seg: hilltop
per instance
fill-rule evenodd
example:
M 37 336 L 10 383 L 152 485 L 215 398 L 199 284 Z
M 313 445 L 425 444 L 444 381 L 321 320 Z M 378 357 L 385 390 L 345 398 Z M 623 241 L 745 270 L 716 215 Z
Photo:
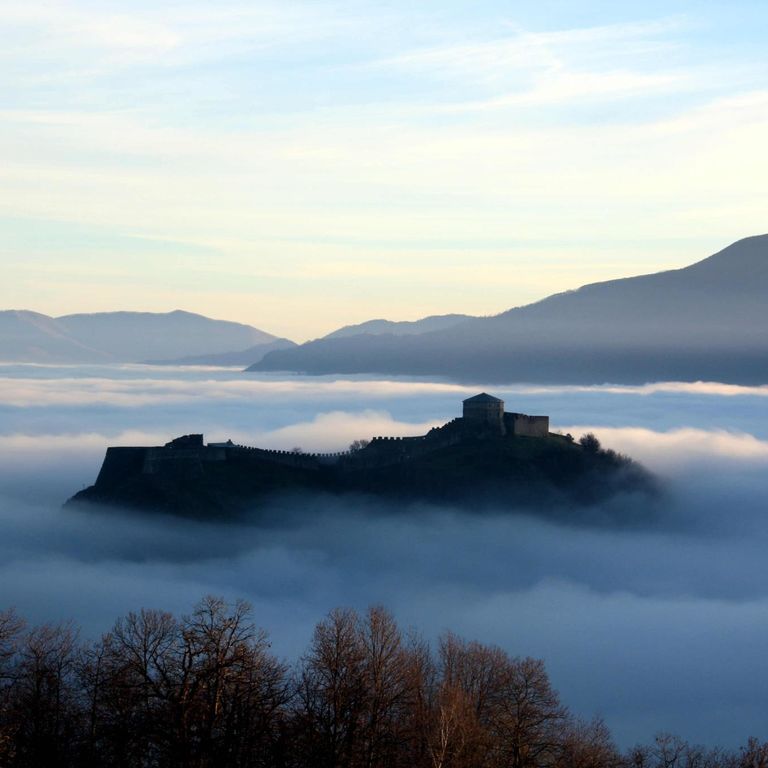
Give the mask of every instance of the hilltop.
M 619 493 L 652 493 L 656 487 L 650 475 L 630 459 L 602 449 L 593 437 L 577 442 L 572 437 L 549 432 L 549 417 L 504 412 L 504 402 L 484 394 L 464 401 L 463 415 L 421 436 L 405 438 L 377 437 L 350 450 L 332 454 L 311 454 L 246 447 L 227 442 L 205 444 L 203 435 L 188 435 L 155 447 L 109 447 L 96 483 L 75 495 L 68 503 L 87 503 L 163 512 L 190 517 L 213 518 L 257 515 L 268 499 L 280 494 L 360 494 L 405 502 L 424 501 L 470 509 L 527 507 L 541 514 L 554 514 L 560 501 L 590 506 Z
M 768 382 L 768 234 L 740 240 L 710 257 L 685 268 L 587 285 L 492 317 L 464 319 L 440 329 L 413 334 L 371 333 L 326 337 L 291 349 L 272 352 L 247 370 L 258 371 L 289 371 L 309 374 L 354 373 L 441 376 L 467 381 L 549 381 L 588 383 L 707 379 L 748 384 Z
M 192 357 L 198 363 L 216 363 L 217 356 L 247 351 L 245 355 L 233 358 L 241 365 L 259 358 L 261 347 L 264 351 L 293 345 L 293 343 L 251 326 L 233 322 L 213 319 L 194 313 L 178 310 L 165 313 L 131 312 L 124 311 L 66 315 L 56 318 L 26 310 L 0 311 L 0 361 L 51 363 L 137 363 L 161 359 L 169 363 L 182 363 L 177 359 Z

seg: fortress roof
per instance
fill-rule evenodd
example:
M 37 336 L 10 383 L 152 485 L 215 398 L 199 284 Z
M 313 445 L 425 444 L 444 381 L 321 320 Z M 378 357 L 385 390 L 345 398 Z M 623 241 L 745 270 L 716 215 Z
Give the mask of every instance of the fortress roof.
M 492 396 L 486 393 L 481 393 L 463 401 L 464 404 L 471 403 L 503 403 L 503 400 Z

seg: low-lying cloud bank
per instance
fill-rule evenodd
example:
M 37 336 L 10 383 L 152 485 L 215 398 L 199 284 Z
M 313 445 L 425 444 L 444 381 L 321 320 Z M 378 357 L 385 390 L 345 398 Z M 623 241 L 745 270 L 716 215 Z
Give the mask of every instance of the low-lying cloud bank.
M 477 387 L 446 382 L 382 379 L 315 377 L 285 379 L 268 375 L 244 374 L 236 368 L 186 367 L 182 369 L 157 368 L 152 366 L 132 365 L 81 368 L 70 366 L 9 365 L 0 363 L 0 403 L 20 407 L 108 404 L 115 407 L 132 408 L 159 403 L 179 403 L 203 400 L 274 399 L 283 401 L 288 397 L 302 398 L 309 397 L 316 401 L 339 399 L 357 403 L 372 398 L 402 399 L 423 396 L 448 395 L 458 400 L 476 393 Z M 750 386 L 699 381 L 695 382 L 659 382 L 642 385 L 539 385 L 533 384 L 495 385 L 494 389 L 502 395 L 513 398 L 517 396 L 594 394 L 603 395 L 651 396 L 659 394 L 695 395 L 715 397 L 768 397 L 768 385 Z
M 659 729 L 675 731 L 692 740 L 737 746 L 751 733 L 765 738 L 768 613 L 766 568 L 768 475 L 768 427 L 753 392 L 741 394 L 670 390 L 638 391 L 502 391 L 510 409 L 557 415 L 555 424 L 575 435 L 593 430 L 605 445 L 635 456 L 666 478 L 668 491 L 651 524 L 627 528 L 544 521 L 521 509 L 500 509 L 483 516 L 427 506 L 394 509 L 369 499 L 303 498 L 273 503 L 266 525 L 215 525 L 107 511 L 61 511 L 60 502 L 96 476 L 106 444 L 157 444 L 188 431 L 206 431 L 210 438 L 309 450 L 337 450 L 355 438 L 383 434 L 417 434 L 455 414 L 462 392 L 451 386 L 355 381 L 334 388 L 331 382 L 273 382 L 272 394 L 200 397 L 181 404 L 167 391 L 153 405 L 133 406 L 85 397 L 76 374 L 60 378 L 47 371 L 48 380 L 36 393 L 61 390 L 65 405 L 45 398 L 22 408 L 3 397 L 20 382 L 4 382 L 0 389 L 0 606 L 14 605 L 33 621 L 76 618 L 92 636 L 108 628 L 116 616 L 143 605 L 185 612 L 204 593 L 246 598 L 254 604 L 258 622 L 273 630 L 274 649 L 290 657 L 303 650 L 318 617 L 336 605 L 386 604 L 403 625 L 416 625 L 433 637 L 446 628 L 502 646 L 512 653 L 543 657 L 564 699 L 583 715 L 602 714 L 623 744 L 647 740 Z M 621 500 L 595 514 L 629 514 L 637 500 Z M 198 370 L 177 383 L 191 390 L 201 387 Z M 136 379 L 124 388 L 139 391 L 145 386 Z
M 574 425 L 565 427 L 561 431 L 579 435 L 589 432 L 599 433 L 599 438 L 606 444 L 637 459 L 657 471 L 669 471 L 691 466 L 700 467 L 704 464 L 740 464 L 746 462 L 753 464 L 768 464 L 768 441 L 759 439 L 749 433 L 693 428 L 680 428 L 662 432 L 636 427 L 602 427 L 595 425 Z

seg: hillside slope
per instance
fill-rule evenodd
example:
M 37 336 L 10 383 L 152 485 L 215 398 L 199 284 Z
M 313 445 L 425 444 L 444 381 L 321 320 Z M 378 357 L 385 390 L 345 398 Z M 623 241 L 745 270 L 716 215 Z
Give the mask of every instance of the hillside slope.
M 466 320 L 472 319 L 470 315 L 456 314 L 430 316 L 414 321 L 392 321 L 384 319 L 376 319 L 353 325 L 345 326 L 323 337 L 327 339 L 349 337 L 364 334 L 378 335 L 391 334 L 396 336 L 420 334 L 452 327 Z
M 0 310 L 0 361 L 48 363 L 65 363 L 74 361 L 89 362 L 109 362 L 111 358 L 109 354 L 101 350 L 90 347 L 72 335 L 69 330 L 55 319 L 46 315 L 26 310 Z
M 544 437 L 465 437 L 457 441 L 408 454 L 382 455 L 374 441 L 356 453 L 339 455 L 330 463 L 311 454 L 292 454 L 245 448 L 229 444 L 203 445 L 202 435 L 181 437 L 163 447 L 109 448 L 95 484 L 75 494 L 67 504 L 88 503 L 207 519 L 219 519 L 244 515 L 253 522 L 275 496 L 305 494 L 308 500 L 322 494 L 354 494 L 396 500 L 396 509 L 409 502 L 434 502 L 473 512 L 488 509 L 520 510 L 549 517 L 565 513 L 571 521 L 591 519 L 592 513 L 579 514 L 576 508 L 593 506 L 620 494 L 642 494 L 647 500 L 660 493 L 658 482 L 643 467 L 612 451 L 590 450 L 558 434 Z M 632 523 L 633 513 L 620 506 L 620 516 L 611 522 Z
M 461 380 L 512 381 L 633 382 L 654 379 L 712 379 L 748 383 L 768 382 L 768 235 L 743 239 L 706 259 L 682 269 L 592 284 L 487 318 L 472 318 L 445 329 L 413 336 L 363 335 L 321 340 L 267 355 L 253 370 L 287 370 L 308 373 L 370 373 L 449 376 Z
M 196 314 L 178 310 L 166 313 L 116 312 L 68 315 L 56 318 L 25 310 L 0 311 L 0 360 L 22 362 L 53 363 L 84 363 L 141 362 L 150 359 L 175 359 L 183 356 L 221 354 L 276 343 L 277 337 L 248 325 L 212 319 Z
M 265 355 L 274 350 L 287 349 L 297 347 L 296 343 L 289 340 L 280 338 L 266 343 L 252 346 L 246 349 L 227 352 L 199 354 L 164 360 L 147 360 L 148 364 L 163 366 L 226 366 L 241 367 L 262 359 Z

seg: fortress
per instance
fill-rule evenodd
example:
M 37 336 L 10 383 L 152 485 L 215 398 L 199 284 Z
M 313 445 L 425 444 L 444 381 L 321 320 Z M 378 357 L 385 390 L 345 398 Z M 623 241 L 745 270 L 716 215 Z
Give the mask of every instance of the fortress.
M 464 400 L 462 415 L 417 437 L 374 437 L 368 442 L 358 440 L 350 450 L 333 453 L 309 453 L 242 446 L 229 441 L 205 443 L 202 433 L 181 436 L 159 447 L 109 447 L 95 484 L 77 493 L 69 502 L 83 502 L 202 518 L 228 518 L 241 514 L 256 515 L 269 508 L 268 499 L 281 494 L 360 494 L 394 498 L 404 502 L 415 500 L 466 505 L 473 510 L 485 504 L 524 503 L 544 508 L 554 499 L 569 497 L 580 503 L 591 503 L 619 490 L 651 487 L 646 474 L 633 466 L 630 460 L 611 451 L 587 450 L 570 436 L 549 433 L 549 417 L 505 412 L 503 401 L 484 392 Z
M 191 434 L 176 438 L 163 446 L 149 447 L 109 447 L 96 483 L 96 488 L 113 484 L 125 476 L 139 473 L 145 475 L 162 474 L 171 469 L 194 475 L 203 471 L 203 464 L 231 461 L 274 464 L 312 471 L 333 467 L 336 471 L 349 472 L 386 466 L 467 442 L 492 442 L 516 437 L 545 438 L 549 435 L 549 417 L 504 412 L 504 400 L 482 393 L 463 401 L 463 416 L 430 430 L 426 435 L 410 437 L 374 437 L 363 448 L 332 453 L 313 453 L 267 449 L 238 445 L 230 441 L 205 444 L 203 434 Z

